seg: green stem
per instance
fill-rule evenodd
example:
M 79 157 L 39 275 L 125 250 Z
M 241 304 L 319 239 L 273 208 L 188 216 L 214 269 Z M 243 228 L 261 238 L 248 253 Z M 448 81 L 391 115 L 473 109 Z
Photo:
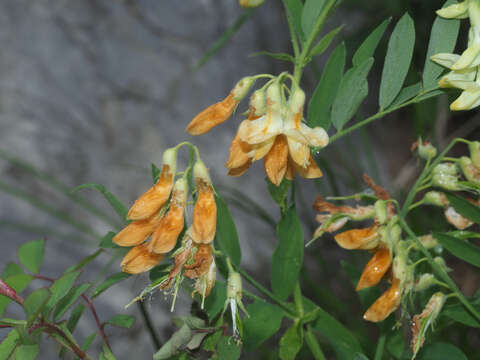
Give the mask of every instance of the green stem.
M 399 218 L 399 223 L 409 236 L 412 237 L 418 248 L 423 254 L 426 258 L 434 272 L 441 278 L 456 295 L 459 300 L 472 315 L 480 321 L 480 313 L 473 307 L 459 290 L 456 285 L 453 281 L 441 266 L 435 262 L 432 256 L 427 249 L 426 249 L 418 238 L 402 218 Z
M 287 314 L 293 317 L 297 315 L 288 304 L 283 301 L 279 299 L 272 293 L 255 280 L 242 269 L 236 265 L 234 265 L 236 271 L 241 274 L 241 276 L 255 288 L 269 298 L 273 302 L 283 309 Z
M 298 280 L 297 283 L 295 287 L 293 295 L 294 297 L 294 302 L 296 306 L 298 317 L 302 318 L 304 315 L 303 298 L 301 290 L 300 282 Z
M 384 348 L 386 340 L 386 334 L 382 332 L 378 340 L 378 341 L 375 353 L 374 360 L 381 360 L 383 355 Z
M 315 360 L 326 360 L 325 356 L 322 351 L 310 325 L 307 325 L 307 327 L 305 335 L 305 339 L 308 346 Z
M 292 44 L 294 54 L 295 58 L 297 58 L 299 54 L 299 46 L 295 29 L 295 27 L 292 16 L 289 12 L 287 4 L 284 2 L 287 0 L 283 0 L 284 7 L 287 15 L 287 21 L 290 33 Z

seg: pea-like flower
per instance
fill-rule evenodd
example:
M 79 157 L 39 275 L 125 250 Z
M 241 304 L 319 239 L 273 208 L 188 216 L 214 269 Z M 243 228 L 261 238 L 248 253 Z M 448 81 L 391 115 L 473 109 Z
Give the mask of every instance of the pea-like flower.
M 214 194 L 214 192 L 208 171 L 203 162 L 197 161 L 194 167 L 193 173 L 197 187 L 198 197 L 195 204 L 193 212 L 193 222 L 192 237 L 195 242 L 201 244 L 207 244 L 211 243 L 215 236 L 217 219 L 217 209 Z

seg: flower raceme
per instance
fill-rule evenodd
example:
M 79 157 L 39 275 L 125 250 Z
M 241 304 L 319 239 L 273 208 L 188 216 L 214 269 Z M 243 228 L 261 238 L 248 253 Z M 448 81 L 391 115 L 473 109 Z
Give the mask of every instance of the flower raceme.
M 262 88 L 254 92 L 250 99 L 250 107 L 247 119 L 241 123 L 230 147 L 229 157 L 225 165 L 228 169 L 231 176 L 240 176 L 248 169 L 253 162 L 264 158 L 266 175 L 272 183 L 278 186 L 283 178 L 292 179 L 295 173 L 305 178 L 316 178 L 321 177 L 322 173 L 316 164 L 310 152 L 310 147 L 325 147 L 328 143 L 329 138 L 324 129 L 320 127 L 311 128 L 302 122 L 305 94 L 295 83 L 290 90 L 290 95 L 288 101 L 285 100 L 283 77 L 282 75 L 271 80 Z M 187 128 L 188 132 L 193 135 L 203 134 L 214 126 L 224 121 L 231 115 L 232 111 L 224 112 L 219 122 L 215 113 L 207 109 L 223 107 L 217 103 L 208 108 L 195 117 Z M 203 131 L 196 131 L 199 127 Z

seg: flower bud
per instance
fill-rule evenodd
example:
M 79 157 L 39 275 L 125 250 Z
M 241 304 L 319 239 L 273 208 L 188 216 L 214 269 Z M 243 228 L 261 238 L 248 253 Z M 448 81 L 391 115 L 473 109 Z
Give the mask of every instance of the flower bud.
M 242 100 L 246 95 L 255 81 L 255 78 L 248 76 L 243 78 L 237 83 L 232 91 L 233 96 L 236 101 L 238 102 Z
M 227 287 L 227 298 L 231 299 L 235 299 L 237 301 L 241 301 L 242 295 L 242 282 L 240 274 L 236 272 L 230 272 L 228 276 Z
M 465 156 L 464 156 L 459 159 L 459 164 L 461 168 L 463 173 L 467 180 L 477 185 L 480 185 L 480 168 L 477 168 L 473 163 L 471 159 Z
M 444 212 L 445 217 L 447 221 L 458 229 L 463 230 L 473 225 L 473 222 L 467 218 L 458 213 L 452 206 L 448 206 Z
M 420 138 L 418 141 L 418 153 L 421 158 L 425 160 L 429 160 L 434 158 L 437 154 L 437 151 L 435 147 L 429 142 L 423 142 Z
M 260 6 L 262 3 L 263 5 L 264 0 L 239 0 L 239 3 L 241 7 L 246 8 L 254 8 Z
M 437 256 L 433 258 L 434 262 L 438 264 L 444 271 L 448 272 L 452 271 L 452 269 L 448 267 L 444 259 L 440 256 Z
M 123 272 L 133 274 L 138 274 L 149 270 L 158 264 L 162 260 L 163 256 L 162 254 L 155 254 L 150 252 L 148 243 L 145 243 L 134 247 L 126 254 L 121 263 L 121 267 Z
M 398 254 L 400 255 L 396 255 L 393 261 L 392 269 L 394 277 L 399 280 L 401 284 L 404 284 L 407 280 L 409 274 L 409 270 L 407 265 L 406 256 L 405 254 Z
M 479 170 L 480 168 L 480 142 L 478 141 L 474 141 L 469 144 L 469 148 L 472 162 Z
M 383 200 L 377 200 L 374 205 L 376 221 L 380 224 L 382 225 L 386 223 L 388 219 L 387 208 L 387 201 Z
M 430 273 L 425 273 L 420 276 L 420 277 L 417 282 L 416 282 L 414 287 L 414 291 L 423 291 L 427 289 L 436 284 L 436 281 L 434 275 Z
M 266 107 L 265 104 L 265 91 L 264 89 L 260 89 L 253 92 L 253 93 L 250 98 L 250 105 L 249 103 L 250 109 L 249 118 L 261 116 L 265 114 Z
M 193 216 L 193 221 L 192 236 L 195 243 L 202 244 L 209 244 L 214 238 L 216 230 L 217 214 L 217 208 L 213 190 L 207 168 L 205 166 L 202 161 L 197 161 L 194 166 L 194 177 L 196 181 L 196 185 L 198 196 L 194 207 Z
M 438 245 L 438 241 L 430 234 L 426 235 L 419 237 L 419 239 L 423 246 L 427 249 L 432 249 Z
M 426 205 L 427 204 L 432 205 L 440 207 L 448 206 L 448 200 L 445 195 L 446 194 L 436 191 L 430 191 L 425 194 L 423 199 Z
M 467 0 L 460 3 L 456 3 L 436 11 L 437 15 L 444 18 L 455 19 L 463 19 L 468 17 L 468 11 L 469 7 L 468 5 L 470 1 L 471 0 Z
M 391 255 L 389 250 L 385 248 L 380 248 L 370 260 L 365 267 L 362 273 L 359 281 L 356 288 L 356 291 L 359 291 L 365 288 L 371 287 L 379 283 L 382 278 L 387 271 L 390 267 L 391 263 Z
M 297 86 L 293 86 L 292 92 L 289 99 L 289 109 L 292 115 L 296 116 L 300 115 L 300 119 L 301 121 L 301 116 L 302 114 L 305 101 L 305 94 L 303 90 Z
M 161 173 L 159 179 L 155 185 L 148 190 L 141 196 L 137 199 L 130 209 L 126 217 L 131 220 L 142 220 L 150 217 L 160 210 L 160 209 L 167 201 L 170 195 L 176 170 L 176 161 L 177 151 L 173 147 L 165 151 L 163 155 L 163 161 Z
M 266 91 L 266 99 L 267 115 L 274 116 L 280 116 L 282 109 L 282 103 L 281 86 L 278 81 L 274 81 L 271 85 L 269 85 Z
M 175 183 L 168 213 L 163 216 L 158 226 L 154 232 L 150 244 L 150 248 L 154 253 L 161 254 L 167 253 L 175 247 L 178 237 L 183 229 L 184 227 L 184 215 L 187 197 L 188 188 L 186 179 L 182 178 Z
M 432 172 L 433 176 L 432 181 L 433 185 L 447 190 L 454 191 L 458 191 L 462 189 L 458 181 L 458 173 L 455 164 L 451 163 L 441 163 L 434 168 Z

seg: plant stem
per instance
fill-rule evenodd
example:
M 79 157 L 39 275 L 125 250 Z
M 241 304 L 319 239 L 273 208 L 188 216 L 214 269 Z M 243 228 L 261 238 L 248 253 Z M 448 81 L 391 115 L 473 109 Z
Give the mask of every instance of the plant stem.
M 279 306 L 288 314 L 293 317 L 296 317 L 297 315 L 288 304 L 283 301 L 279 299 L 272 293 L 255 280 L 242 269 L 236 265 L 233 265 L 238 273 L 240 273 L 243 278 L 259 291 L 269 298 L 273 302 Z
M 325 356 L 322 351 L 310 325 L 307 325 L 305 336 L 305 339 L 308 346 L 315 360 L 326 360 Z
M 137 304 L 144 321 L 145 324 L 149 333 L 153 344 L 156 352 L 161 346 L 159 338 L 157 333 L 156 332 L 150 317 L 144 304 L 143 301 L 137 301 Z
M 296 32 L 294 23 L 290 13 L 289 12 L 288 7 L 285 3 L 286 0 L 283 0 L 284 7 L 287 15 L 287 21 L 290 33 L 292 44 L 292 46 L 295 58 L 297 58 L 299 54 L 299 47 Z
M 374 360 L 381 360 L 383 355 L 384 348 L 386 340 L 386 334 L 383 332 L 382 332 L 378 340 L 378 341 L 375 353 Z
M 303 297 L 301 291 L 300 283 L 298 280 L 294 290 L 293 297 L 294 295 L 294 300 L 296 307 L 298 315 L 298 317 L 302 318 L 304 316 Z

